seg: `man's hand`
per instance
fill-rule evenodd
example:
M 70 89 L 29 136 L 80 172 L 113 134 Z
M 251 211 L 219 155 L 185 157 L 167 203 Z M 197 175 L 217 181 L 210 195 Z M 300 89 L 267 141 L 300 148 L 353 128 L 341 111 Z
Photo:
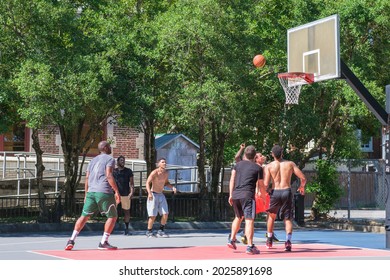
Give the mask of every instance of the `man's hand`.
M 122 201 L 121 200 L 120 196 L 118 192 L 115 192 L 115 199 L 117 204 L 118 204 Z

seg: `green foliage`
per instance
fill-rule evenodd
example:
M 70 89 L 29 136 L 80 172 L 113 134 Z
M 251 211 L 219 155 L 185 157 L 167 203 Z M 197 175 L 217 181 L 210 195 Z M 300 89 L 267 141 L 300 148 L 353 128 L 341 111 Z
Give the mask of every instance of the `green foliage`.
M 338 182 L 338 175 L 336 169 L 336 165 L 328 160 L 316 160 L 316 169 L 317 173 L 315 177 L 313 182 L 306 184 L 306 193 L 313 193 L 315 196 L 312 207 L 312 214 L 314 217 L 316 219 L 328 213 L 333 208 L 335 203 L 343 195 L 342 190 Z

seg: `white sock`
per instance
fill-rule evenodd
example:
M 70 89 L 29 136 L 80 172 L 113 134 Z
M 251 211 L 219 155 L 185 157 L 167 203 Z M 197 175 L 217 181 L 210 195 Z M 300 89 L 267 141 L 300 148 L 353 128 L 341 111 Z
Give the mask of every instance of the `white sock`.
M 108 239 L 110 235 L 109 233 L 105 232 L 104 233 L 101 240 L 101 244 L 104 244 L 107 240 L 108 242 Z
M 78 235 L 79 233 L 79 231 L 73 230 L 72 236 L 71 236 L 70 240 L 73 240 L 74 241 Z

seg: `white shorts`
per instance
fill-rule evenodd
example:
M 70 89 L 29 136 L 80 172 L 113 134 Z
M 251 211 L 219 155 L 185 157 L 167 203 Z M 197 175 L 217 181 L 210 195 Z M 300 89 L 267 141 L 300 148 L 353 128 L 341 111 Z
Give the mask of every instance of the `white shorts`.
M 149 217 L 153 217 L 157 216 L 157 214 L 163 215 L 165 214 L 169 214 L 167 201 L 164 194 L 162 193 L 152 193 L 153 199 L 151 200 L 147 199 L 147 209 L 148 215 Z

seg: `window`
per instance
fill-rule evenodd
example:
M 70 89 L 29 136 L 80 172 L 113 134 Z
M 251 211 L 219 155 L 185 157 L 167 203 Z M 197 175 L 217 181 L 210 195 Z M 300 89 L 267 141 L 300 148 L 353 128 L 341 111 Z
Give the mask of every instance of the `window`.
M 4 134 L 2 138 L 3 138 L 3 150 L 6 151 L 26 151 L 26 129 L 25 124 L 15 124 L 10 130 L 10 131 Z

